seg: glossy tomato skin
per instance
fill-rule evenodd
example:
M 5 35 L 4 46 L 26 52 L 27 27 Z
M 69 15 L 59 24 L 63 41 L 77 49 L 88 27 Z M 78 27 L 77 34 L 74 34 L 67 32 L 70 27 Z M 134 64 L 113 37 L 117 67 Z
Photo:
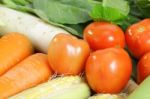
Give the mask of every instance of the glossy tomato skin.
M 76 38 L 76 37 L 69 34 L 65 34 L 61 33 L 61 34 L 56 35 L 51 42 L 49 46 L 48 53 L 48 59 L 51 66 L 55 73 L 59 74 L 70 75 L 75 75 L 81 73 L 84 68 L 85 64 L 84 66 L 86 60 L 90 53 L 90 49 L 88 43 L 86 41 Z
M 89 84 L 94 91 L 98 93 L 119 93 L 125 86 L 130 78 L 131 73 L 132 69 L 132 65 L 131 60 L 127 52 L 124 50 L 120 48 L 107 48 L 109 49 L 99 50 L 98 50 L 92 53 L 89 57 L 86 63 L 86 77 Z
M 150 52 L 149 52 L 145 54 L 139 61 L 137 65 L 137 79 L 138 83 L 141 83 L 149 74 L 150 76 Z
M 125 44 L 125 38 L 124 33 L 120 27 L 111 23 L 107 22 L 94 22 L 90 24 L 85 28 L 84 33 L 84 38 L 89 44 L 91 48 L 91 49 L 95 50 L 107 48 L 114 47 L 118 46 L 116 47 L 119 47 L 124 48 Z
M 125 34 L 126 42 L 128 47 L 130 51 L 133 55 L 135 57 L 138 59 L 143 56 L 143 55 L 149 51 L 150 51 L 150 19 L 145 19 L 141 21 L 130 26 L 127 30 Z

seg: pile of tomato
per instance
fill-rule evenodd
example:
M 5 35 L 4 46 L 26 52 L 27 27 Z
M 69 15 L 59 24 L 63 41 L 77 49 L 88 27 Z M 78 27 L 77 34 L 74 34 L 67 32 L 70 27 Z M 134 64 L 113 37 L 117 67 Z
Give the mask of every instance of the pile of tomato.
M 49 60 L 52 68 L 57 74 L 70 75 L 78 75 L 84 72 L 85 72 L 85 76 L 88 83 L 92 90 L 98 93 L 117 93 L 121 92 L 126 85 L 129 80 L 131 76 L 132 70 L 132 57 L 136 58 L 138 60 L 137 69 L 136 67 L 137 73 L 137 82 L 140 83 L 150 74 L 150 19 L 145 19 L 143 20 L 128 27 L 129 28 L 125 31 L 124 31 L 118 26 L 112 23 L 106 22 L 94 22 L 88 25 L 85 29 L 83 35 L 83 39 L 80 39 L 72 35 L 68 34 L 59 34 L 55 36 L 49 46 L 48 57 Z M 128 51 L 124 50 L 126 49 L 130 50 Z

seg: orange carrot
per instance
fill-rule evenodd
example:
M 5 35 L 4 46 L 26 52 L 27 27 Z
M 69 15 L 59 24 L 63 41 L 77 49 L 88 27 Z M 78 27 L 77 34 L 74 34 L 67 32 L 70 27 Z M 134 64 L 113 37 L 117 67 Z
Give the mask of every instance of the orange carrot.
M 28 38 L 21 34 L 17 33 L 10 33 L 8 34 L 7 34 L 1 37 L 0 40 L 0 75 L 4 74 L 7 71 L 19 62 L 23 60 L 26 57 L 32 54 L 33 52 L 33 48 L 31 43 Z
M 44 82 L 50 78 L 52 74 L 48 61 L 47 56 L 48 55 L 40 53 L 36 53 L 36 54 L 30 56 L 25 59 L 11 69 L 0 77 L 0 99 L 4 99 L 15 94 L 20 92 L 24 90 L 37 85 L 43 82 Z

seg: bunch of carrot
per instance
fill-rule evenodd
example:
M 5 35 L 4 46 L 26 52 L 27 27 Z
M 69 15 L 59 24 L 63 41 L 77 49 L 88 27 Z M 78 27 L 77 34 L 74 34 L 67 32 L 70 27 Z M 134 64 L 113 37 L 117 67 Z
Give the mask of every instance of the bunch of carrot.
M 8 33 L 0 38 L 0 99 L 5 99 L 28 88 L 35 86 L 41 83 L 46 81 L 51 77 L 52 73 L 50 66 L 48 62 L 47 55 L 42 53 L 34 53 L 33 47 L 29 39 L 25 36 L 21 34 L 17 33 Z

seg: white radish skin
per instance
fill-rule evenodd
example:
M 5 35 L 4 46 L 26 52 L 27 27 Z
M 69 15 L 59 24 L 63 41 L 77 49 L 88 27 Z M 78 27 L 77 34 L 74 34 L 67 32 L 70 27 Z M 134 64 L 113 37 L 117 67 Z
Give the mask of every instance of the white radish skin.
M 21 33 L 27 36 L 32 42 L 36 49 L 44 53 L 47 53 L 48 47 L 49 44 L 52 39 L 56 34 L 61 33 L 68 33 L 68 32 L 58 27 L 48 24 L 44 22 L 38 18 L 29 14 L 21 12 L 8 8 L 4 6 L 0 6 L 0 20 L 5 24 L 0 26 L 0 32 L 3 36 L 6 33 L 12 32 L 16 32 Z

